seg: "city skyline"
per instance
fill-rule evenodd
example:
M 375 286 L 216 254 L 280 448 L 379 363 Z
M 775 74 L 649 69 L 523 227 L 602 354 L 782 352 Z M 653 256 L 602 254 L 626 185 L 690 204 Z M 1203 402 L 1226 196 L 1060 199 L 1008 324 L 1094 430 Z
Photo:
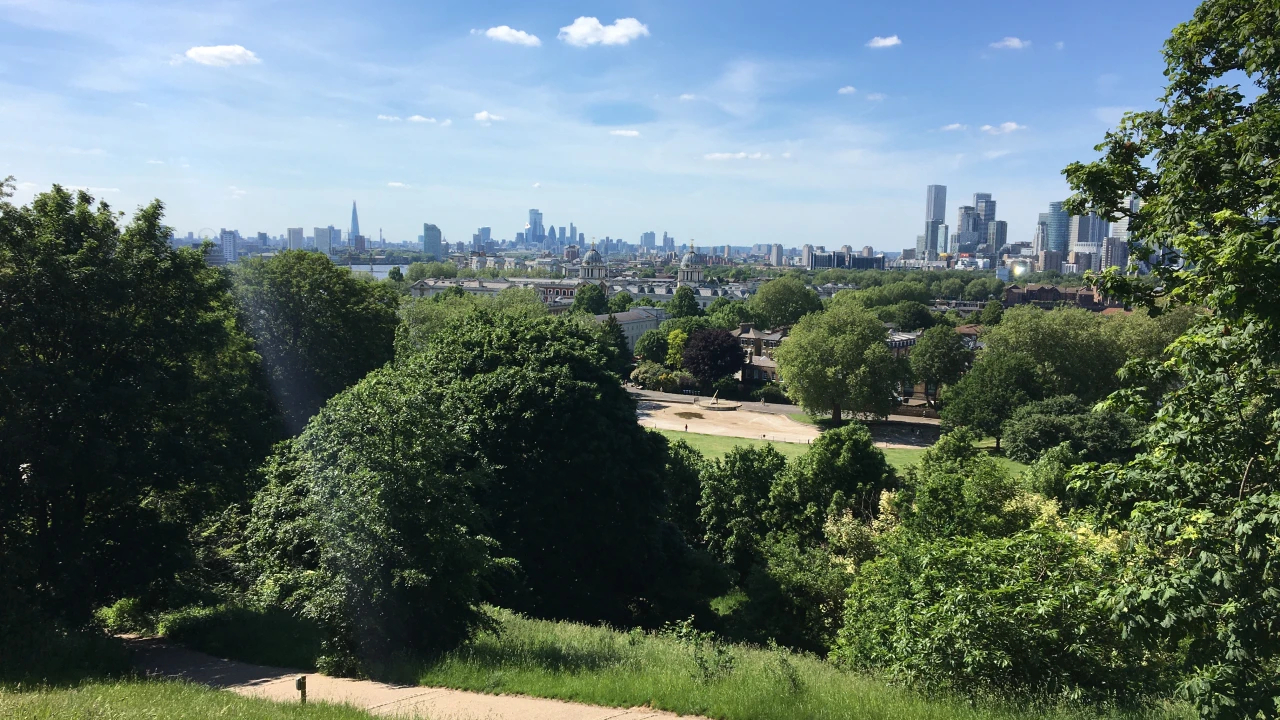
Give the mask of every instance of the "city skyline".
M 413 241 L 425 221 L 463 242 L 482 225 L 509 239 L 535 206 L 557 221 L 571 217 L 588 234 L 637 241 L 642 232 L 664 229 L 703 245 L 815 242 L 902 250 L 920 234 L 919 188 L 931 184 L 980 189 L 999 198 L 1009 241 L 1030 241 L 1046 204 L 1067 197 L 1061 167 L 1094 156 L 1092 145 L 1125 109 L 1152 107 L 1162 85 L 1160 43 L 1196 3 L 1176 0 L 1115 5 L 1089 0 L 1060 8 L 997 0 L 960 7 L 916 0 L 879 8 L 823 4 L 782 10 L 763 4 L 636 5 L 605 11 L 552 2 L 535 7 L 501 2 L 479 9 L 377 1 L 358 9 L 331 2 L 256 5 L 210 2 L 195 10 L 142 0 L 91 3 L 9 2 L 0 7 L 0 36 L 15 52 L 0 73 L 6 168 L 17 177 L 19 203 L 53 183 L 87 187 L 125 213 L 157 196 L 167 204 L 167 222 L 180 230 L 226 227 L 277 234 L 287 227 L 341 227 L 352 197 L 392 241 Z M 1102 34 L 1075 32 L 1102 14 L 1126 33 L 1118 46 Z

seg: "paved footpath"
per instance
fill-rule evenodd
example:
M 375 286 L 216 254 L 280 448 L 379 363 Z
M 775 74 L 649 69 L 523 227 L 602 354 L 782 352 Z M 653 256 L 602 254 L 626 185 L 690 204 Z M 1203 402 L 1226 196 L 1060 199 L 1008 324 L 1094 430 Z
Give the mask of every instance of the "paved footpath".
M 228 690 L 243 695 L 283 702 L 299 702 L 295 679 L 305 673 L 308 701 L 350 705 L 381 716 L 438 720 L 644 720 L 650 718 L 676 718 L 675 714 L 643 708 L 620 709 L 515 695 L 493 695 L 433 687 L 392 685 L 369 680 L 355 680 L 225 660 L 151 639 L 129 639 L 137 667 L 151 677 L 179 679 Z M 679 716 L 693 720 L 707 720 L 694 716 Z

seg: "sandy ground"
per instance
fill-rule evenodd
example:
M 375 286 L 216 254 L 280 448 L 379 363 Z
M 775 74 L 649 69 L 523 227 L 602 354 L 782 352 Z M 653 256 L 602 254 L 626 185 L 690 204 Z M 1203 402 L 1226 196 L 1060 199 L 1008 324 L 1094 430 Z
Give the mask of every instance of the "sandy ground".
M 645 708 L 620 709 L 515 695 L 491 695 L 440 688 L 390 685 L 373 681 L 336 678 L 306 672 L 307 701 L 350 705 L 381 716 L 438 720 L 638 720 L 682 717 L 688 720 L 707 720 L 696 716 L 678 716 Z M 292 703 L 300 701 L 294 680 L 303 672 L 224 660 L 150 639 L 129 639 L 139 668 L 149 676 L 180 679 L 228 690 L 242 695 Z
M 666 403 L 640 399 L 637 405 L 638 421 L 643 427 L 721 436 L 796 443 L 809 443 L 822 433 L 817 426 L 797 422 L 782 414 L 751 411 L 745 406 L 733 411 L 714 411 L 694 405 Z M 906 449 L 926 447 L 931 443 L 912 436 L 911 429 L 873 430 L 877 447 Z
M 744 408 L 733 411 L 713 411 L 693 405 L 640 401 L 638 405 L 638 416 L 640 424 L 647 427 L 704 434 L 797 443 L 807 443 L 820 436 L 820 429 L 815 426 L 797 422 L 783 415 L 750 411 Z

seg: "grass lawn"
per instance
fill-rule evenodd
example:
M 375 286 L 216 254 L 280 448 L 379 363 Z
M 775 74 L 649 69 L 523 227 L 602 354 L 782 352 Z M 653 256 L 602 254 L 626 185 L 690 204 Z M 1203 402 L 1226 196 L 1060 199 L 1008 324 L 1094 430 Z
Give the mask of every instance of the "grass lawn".
M 149 720 L 176 718 L 222 718 L 264 720 L 373 720 L 371 714 L 348 707 L 321 703 L 287 704 L 242 697 L 226 691 L 215 690 L 192 684 L 166 681 L 122 681 L 105 683 L 91 683 L 72 688 L 44 688 L 27 691 L 0 691 L 0 718 L 28 718 L 34 720 L 106 719 L 115 720 Z
M 756 447 L 767 444 L 772 446 L 789 460 L 804 453 L 808 448 L 808 444 L 769 441 L 685 432 L 681 431 L 657 430 L 670 440 L 682 440 L 709 458 L 721 457 L 735 446 L 747 446 Z
M 1031 718 L 1186 718 L 1190 715 L 1167 707 L 1134 714 L 1078 711 L 1053 707 L 1035 710 L 942 697 L 926 697 L 870 677 L 845 672 L 814 656 L 738 645 L 729 646 L 730 664 L 716 663 L 714 653 L 701 652 L 671 637 L 637 631 L 628 633 L 577 624 L 526 619 L 506 611 L 495 611 L 502 625 L 498 633 L 483 633 L 459 650 L 421 668 L 418 683 L 495 693 L 512 693 L 559 698 L 615 707 L 646 706 L 686 714 L 699 714 L 726 720 L 823 720 L 841 718 L 875 718 L 880 720 L 951 719 L 965 720 Z

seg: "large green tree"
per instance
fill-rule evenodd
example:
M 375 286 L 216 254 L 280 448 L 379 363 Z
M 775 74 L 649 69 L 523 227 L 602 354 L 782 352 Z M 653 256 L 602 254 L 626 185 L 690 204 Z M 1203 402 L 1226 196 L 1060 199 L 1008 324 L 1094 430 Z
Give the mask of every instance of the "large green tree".
M 726 330 L 700 330 L 690 336 L 684 346 L 682 353 L 682 367 L 706 386 L 722 378 L 738 372 L 743 364 L 744 353 L 737 339 Z
M 1118 387 L 1117 372 L 1125 361 L 1124 350 L 1112 335 L 1102 332 L 1106 319 L 1099 314 L 1078 308 L 1059 308 L 1046 311 L 1030 305 L 1021 305 L 1005 311 L 999 324 L 986 330 L 981 339 L 989 351 L 1020 353 L 1032 360 L 1047 394 L 1072 394 L 1089 401 L 1100 399 Z
M 889 415 L 897 383 L 907 375 L 903 362 L 892 356 L 885 344 L 887 332 L 877 316 L 850 299 L 833 301 L 828 311 L 808 315 L 801 319 L 775 353 L 788 396 L 813 413 L 829 413 L 834 421 L 839 422 L 844 411 L 881 416 Z
M 589 315 L 596 315 L 603 314 L 609 311 L 609 303 L 604 289 L 598 285 L 591 284 L 580 288 L 575 293 L 571 311 L 585 313 Z
M 692 288 L 685 286 L 680 286 L 676 291 L 673 298 L 666 303 L 666 309 L 673 318 L 682 318 L 699 316 L 703 315 L 703 311 L 698 302 L 696 294 Z
M 266 363 L 272 392 L 289 431 L 296 435 L 325 401 L 393 358 L 399 296 L 392 288 L 355 277 L 349 270 L 337 266 L 321 253 L 287 250 L 269 259 L 255 258 L 239 263 L 234 272 L 234 288 L 244 323 Z
M 773 529 L 795 533 L 805 544 L 813 545 L 821 539 L 823 524 L 828 517 L 849 510 L 859 519 L 869 521 L 877 512 L 882 491 L 894 489 L 898 483 L 897 476 L 880 449 L 876 448 L 868 428 L 860 423 L 852 423 L 844 427 L 829 430 L 817 438 L 806 453 L 792 462 L 771 489 L 769 518 Z
M 909 359 L 913 377 L 917 380 L 933 384 L 940 389 L 942 386 L 955 384 L 973 360 L 973 351 L 969 349 L 963 337 L 949 326 L 941 325 L 929 329 L 923 332 L 912 349 Z
M 786 467 L 787 461 L 771 444 L 758 447 L 737 445 L 722 458 L 712 459 L 703 466 L 701 480 L 700 521 L 705 530 L 705 542 L 717 558 L 742 576 L 760 559 L 761 547 L 769 528 L 766 522 L 771 489 L 775 480 Z
M 1100 146 L 1101 160 L 1067 167 L 1067 179 L 1078 193 L 1067 206 L 1073 213 L 1092 209 L 1111 219 L 1129 218 L 1131 255 L 1151 268 L 1152 283 L 1109 272 L 1098 284 L 1109 293 L 1139 305 L 1185 304 L 1209 309 L 1171 348 L 1171 360 L 1158 366 L 1133 364 L 1127 369 L 1146 385 L 1171 388 L 1155 404 L 1141 391 L 1120 393 L 1112 402 L 1153 420 L 1135 461 L 1084 472 L 1078 482 L 1117 501 L 1106 518 L 1129 542 L 1127 561 L 1106 600 L 1129 632 L 1180 648 L 1187 673 L 1178 690 L 1206 717 L 1254 718 L 1280 715 L 1280 586 L 1280 459 L 1275 446 L 1280 433 L 1280 306 L 1275 299 L 1280 283 L 1280 20 L 1280 5 L 1252 0 L 1207 0 L 1197 8 L 1192 19 L 1176 28 L 1164 48 L 1168 86 L 1158 109 L 1128 114 Z
M 816 292 L 801 280 L 791 275 L 765 282 L 751 298 L 748 303 L 751 313 L 764 328 L 775 328 L 794 324 L 807 314 L 822 311 L 822 304 Z
M 1043 397 L 1043 389 L 1032 360 L 1023 354 L 1001 350 L 986 349 L 980 354 L 972 369 L 957 383 L 943 394 L 941 417 L 946 424 L 957 427 L 967 427 L 984 435 L 995 437 L 999 449 L 1004 424 L 1019 407 Z
M 264 455 L 278 431 L 271 427 L 270 400 L 263 390 L 260 359 L 239 327 L 226 273 L 207 266 L 199 250 L 171 248 L 159 201 L 151 202 L 121 228 L 116 211 L 88 195 L 56 186 L 21 208 L 0 197 L 0 498 L 0 593 L 14 589 L 48 613 L 83 622 L 92 608 L 125 596 L 157 591 L 192 561 L 187 529 L 197 527 L 204 517 L 246 496 L 246 471 Z

